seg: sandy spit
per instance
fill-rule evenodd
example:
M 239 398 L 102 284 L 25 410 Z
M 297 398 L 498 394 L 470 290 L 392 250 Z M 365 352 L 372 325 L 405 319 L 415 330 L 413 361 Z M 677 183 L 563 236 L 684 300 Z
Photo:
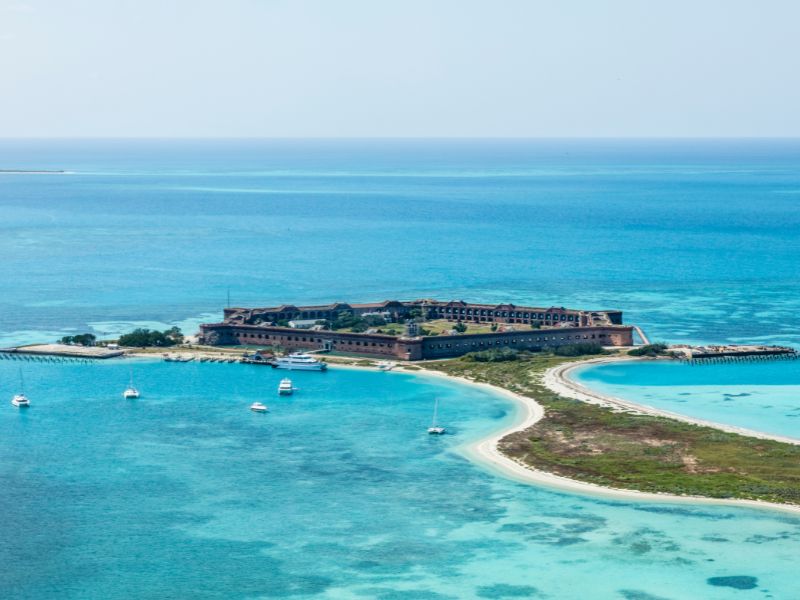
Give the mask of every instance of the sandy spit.
M 710 498 L 695 496 L 653 493 L 607 487 L 575 480 L 531 468 L 504 455 L 498 449 L 498 442 L 509 434 L 528 429 L 545 416 L 544 407 L 533 399 L 496 386 L 425 369 L 419 370 L 405 370 L 400 365 L 391 372 L 401 372 L 419 376 L 430 377 L 453 381 L 480 388 L 509 399 L 520 407 L 519 419 L 513 424 L 485 438 L 460 447 L 459 451 L 472 461 L 494 472 L 518 481 L 570 493 L 616 500 L 655 503 L 673 503 L 751 508 L 800 514 L 800 506 L 754 500 Z M 370 367 L 336 364 L 330 361 L 329 367 L 368 370 L 376 370 Z M 653 414 L 648 407 L 640 407 L 632 403 L 626 403 L 646 414 Z M 566 366 L 574 368 L 596 361 L 581 361 Z M 554 376 L 551 372 L 561 368 L 557 367 L 546 372 L 552 380 Z M 592 402 L 603 403 L 608 401 L 599 397 Z M 679 415 L 683 420 L 705 424 Z M 760 437 L 779 439 L 761 433 Z M 666 417 L 677 418 L 665 412 Z M 604 362 L 611 359 L 598 359 Z M 561 393 L 560 389 L 550 388 Z M 797 439 L 791 443 L 800 443 Z

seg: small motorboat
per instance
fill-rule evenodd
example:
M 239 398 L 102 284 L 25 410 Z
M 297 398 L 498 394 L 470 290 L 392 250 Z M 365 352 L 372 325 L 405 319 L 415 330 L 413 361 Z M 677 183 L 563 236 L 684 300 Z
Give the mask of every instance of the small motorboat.
M 292 382 L 290 378 L 285 378 L 280 381 L 278 388 L 279 395 L 292 395 L 294 390 Z
M 30 401 L 23 392 L 14 396 L 11 401 L 12 405 L 21 408 L 26 408 L 30 406 Z
M 268 407 L 264 404 L 260 402 L 255 402 L 251 404 L 250 409 L 251 411 L 260 413 L 264 413 L 268 411 Z

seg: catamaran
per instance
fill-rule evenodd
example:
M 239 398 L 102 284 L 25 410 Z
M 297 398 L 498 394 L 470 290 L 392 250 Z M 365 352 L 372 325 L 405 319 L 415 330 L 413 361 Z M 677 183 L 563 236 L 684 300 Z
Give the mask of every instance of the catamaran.
M 285 378 L 280 381 L 278 388 L 279 395 L 292 395 L 294 390 L 292 381 L 288 378 Z
M 133 382 L 133 377 L 132 366 L 130 372 L 130 381 L 129 385 L 122 394 L 125 399 L 139 399 L 140 395 L 139 391 L 134 387 Z
M 277 358 L 274 365 L 278 368 L 292 370 L 318 370 L 323 371 L 327 369 L 327 365 L 308 354 L 304 353 L 293 353 L 286 356 Z
M 24 393 L 24 382 L 23 378 L 22 371 L 21 368 L 19 372 L 20 382 L 20 393 L 13 396 L 11 403 L 15 406 L 21 408 L 25 408 L 30 406 L 30 401 Z
M 446 432 L 445 428 L 440 426 L 437 424 L 438 414 L 438 398 L 436 398 L 435 403 L 433 417 L 431 425 L 427 430 L 429 434 L 434 435 L 441 435 Z

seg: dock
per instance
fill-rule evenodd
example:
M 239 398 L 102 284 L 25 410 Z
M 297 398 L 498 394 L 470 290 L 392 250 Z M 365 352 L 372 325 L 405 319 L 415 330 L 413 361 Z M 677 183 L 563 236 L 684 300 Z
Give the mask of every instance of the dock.
M 724 362 L 768 360 L 782 360 L 798 358 L 798 350 L 792 347 L 784 346 L 750 345 L 711 345 L 709 346 L 688 346 L 670 347 L 671 351 L 676 353 L 680 359 L 694 363 Z
M 113 350 L 97 346 L 92 347 L 88 346 L 75 346 L 63 344 L 39 344 L 0 349 L 0 357 L 7 357 L 15 355 L 28 356 L 42 356 L 76 358 L 85 359 L 106 359 L 121 356 L 125 351 L 117 349 Z

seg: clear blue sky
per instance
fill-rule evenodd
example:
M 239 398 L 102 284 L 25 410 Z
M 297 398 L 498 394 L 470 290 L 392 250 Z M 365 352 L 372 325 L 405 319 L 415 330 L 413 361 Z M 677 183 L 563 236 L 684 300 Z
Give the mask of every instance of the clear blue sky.
M 800 0 L 753 0 L 480 0 L 0 0 L 0 137 L 53 136 L 352 137 L 371 136 L 800 136 Z

